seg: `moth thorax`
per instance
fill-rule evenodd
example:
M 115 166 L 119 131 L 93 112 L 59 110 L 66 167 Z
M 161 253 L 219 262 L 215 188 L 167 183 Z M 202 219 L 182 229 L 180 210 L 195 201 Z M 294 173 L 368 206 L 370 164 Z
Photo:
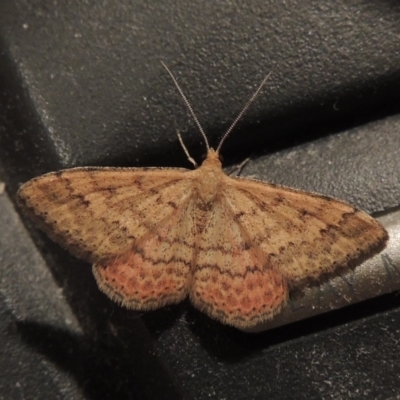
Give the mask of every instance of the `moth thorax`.
M 212 202 L 216 197 L 220 181 L 221 175 L 221 171 L 210 168 L 202 168 L 202 172 L 199 176 L 197 183 L 198 196 L 202 202 L 206 204 Z

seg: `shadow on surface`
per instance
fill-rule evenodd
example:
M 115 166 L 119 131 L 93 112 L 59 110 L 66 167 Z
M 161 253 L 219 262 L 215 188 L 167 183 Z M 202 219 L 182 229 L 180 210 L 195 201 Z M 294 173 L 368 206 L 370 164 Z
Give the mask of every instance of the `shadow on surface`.
M 22 340 L 75 379 L 88 399 L 179 399 L 181 396 L 168 373 L 150 348 L 141 339 L 140 327 L 125 330 L 114 328 L 109 330 L 116 335 L 110 336 L 108 341 L 96 341 L 88 337 L 75 335 L 65 330 L 59 330 L 52 327 L 27 321 L 17 323 L 17 327 Z

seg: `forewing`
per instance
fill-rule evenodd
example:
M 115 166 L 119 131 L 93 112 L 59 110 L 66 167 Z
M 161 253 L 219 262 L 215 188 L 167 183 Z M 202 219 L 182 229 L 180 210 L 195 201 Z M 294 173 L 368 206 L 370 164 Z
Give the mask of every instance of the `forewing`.
M 93 266 L 93 272 L 100 288 L 113 300 L 129 308 L 144 310 L 155 309 L 166 304 L 177 303 L 187 296 L 191 279 L 191 272 L 194 250 L 194 238 L 195 234 L 194 223 L 193 199 L 189 198 L 185 203 L 175 209 L 172 214 L 136 241 L 126 253 L 100 261 Z
M 278 269 L 286 278 L 290 287 L 301 287 L 309 283 L 318 283 L 340 272 L 356 266 L 366 259 L 383 249 L 388 238 L 387 232 L 375 219 L 345 203 L 328 197 L 255 181 L 226 177 L 223 185 L 229 205 L 239 224 L 249 235 L 253 243 L 260 248 L 267 258 L 269 263 Z
M 153 229 L 162 221 L 173 215 L 176 209 L 188 203 L 193 189 L 191 171 L 174 169 L 91 168 L 75 168 L 45 175 L 32 180 L 23 185 L 18 192 L 18 202 L 28 215 L 54 240 L 71 251 L 75 255 L 88 261 L 94 262 L 125 254 L 135 241 Z
M 273 317 L 282 307 L 286 302 L 288 293 L 285 281 L 283 276 L 253 242 L 250 236 L 239 224 L 226 201 L 226 196 L 221 196 L 214 201 L 208 209 L 196 209 L 197 237 L 194 275 L 190 295 L 192 303 L 198 308 L 212 317 L 230 325 L 240 328 L 251 327 Z

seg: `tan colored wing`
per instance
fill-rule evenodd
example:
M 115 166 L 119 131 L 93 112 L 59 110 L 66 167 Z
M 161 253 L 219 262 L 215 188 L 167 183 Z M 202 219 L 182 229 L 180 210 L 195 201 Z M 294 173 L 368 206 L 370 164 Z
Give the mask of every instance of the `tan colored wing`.
M 176 209 L 188 203 L 192 192 L 193 186 L 190 170 L 149 168 L 145 169 L 119 168 L 75 168 L 49 174 L 33 179 L 22 186 L 18 193 L 18 202 L 28 215 L 54 240 L 69 250 L 75 255 L 88 261 L 94 262 L 125 254 L 135 241 L 157 226 L 160 222 L 174 214 Z
M 252 243 L 260 248 L 267 258 L 269 263 L 278 269 L 286 278 L 290 288 L 299 288 L 309 283 L 318 283 L 347 269 L 354 267 L 384 248 L 388 238 L 387 232 L 375 219 L 345 203 L 328 197 L 246 179 L 234 179 L 226 177 L 223 184 L 223 192 L 234 217 L 251 238 Z
M 196 307 L 224 323 L 240 328 L 251 327 L 273 317 L 282 307 L 286 303 L 288 292 L 284 278 L 257 246 L 254 246 L 250 236 L 237 221 L 225 201 L 224 197 L 216 199 L 209 210 L 196 209 L 196 217 L 198 234 L 196 246 L 195 267 L 190 295 L 191 301 Z
M 113 300 L 126 307 L 141 310 L 155 309 L 164 305 L 179 302 L 187 296 L 191 280 L 191 271 L 195 244 L 194 211 L 193 199 L 189 198 L 187 202 L 176 208 L 170 216 L 166 218 L 153 229 L 144 234 L 126 253 L 100 261 L 93 266 L 93 271 L 99 287 L 104 292 Z

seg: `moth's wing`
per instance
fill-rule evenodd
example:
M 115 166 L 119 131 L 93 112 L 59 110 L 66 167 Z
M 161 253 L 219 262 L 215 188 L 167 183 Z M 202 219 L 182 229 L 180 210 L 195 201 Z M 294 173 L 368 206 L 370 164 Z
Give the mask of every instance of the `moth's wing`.
M 182 300 L 187 296 L 191 280 L 191 272 L 195 243 L 194 214 L 194 200 L 191 196 L 186 202 L 175 208 L 171 215 L 155 226 L 134 242 L 130 249 L 124 254 L 102 260 L 94 264 L 93 271 L 99 287 L 104 292 L 113 300 L 129 308 L 144 310 L 154 309 L 167 304 L 176 303 Z
M 269 263 L 279 270 L 286 278 L 290 288 L 300 288 L 309 283 L 318 283 L 341 272 L 354 267 L 384 248 L 388 238 L 387 232 L 377 221 L 367 214 L 341 201 L 320 195 L 250 180 L 226 177 L 223 184 L 226 198 L 238 224 L 248 233 L 252 243 L 260 248 L 267 258 Z
M 189 295 L 192 302 L 197 308 L 205 312 L 212 317 L 225 323 L 240 328 L 251 327 L 273 317 L 286 303 L 288 292 L 284 277 L 252 241 L 248 233 L 238 222 L 226 201 L 226 196 L 222 195 L 217 198 L 209 209 L 196 208 L 197 235 L 195 259 L 194 263 L 193 280 Z
M 153 229 L 163 220 L 172 216 L 176 209 L 187 203 L 191 195 L 193 187 L 190 170 L 150 168 L 146 169 L 124 168 L 75 168 L 48 174 L 34 179 L 21 186 L 17 196 L 18 202 L 22 208 L 48 236 L 79 257 L 88 261 L 94 262 L 125 254 L 135 241 Z

